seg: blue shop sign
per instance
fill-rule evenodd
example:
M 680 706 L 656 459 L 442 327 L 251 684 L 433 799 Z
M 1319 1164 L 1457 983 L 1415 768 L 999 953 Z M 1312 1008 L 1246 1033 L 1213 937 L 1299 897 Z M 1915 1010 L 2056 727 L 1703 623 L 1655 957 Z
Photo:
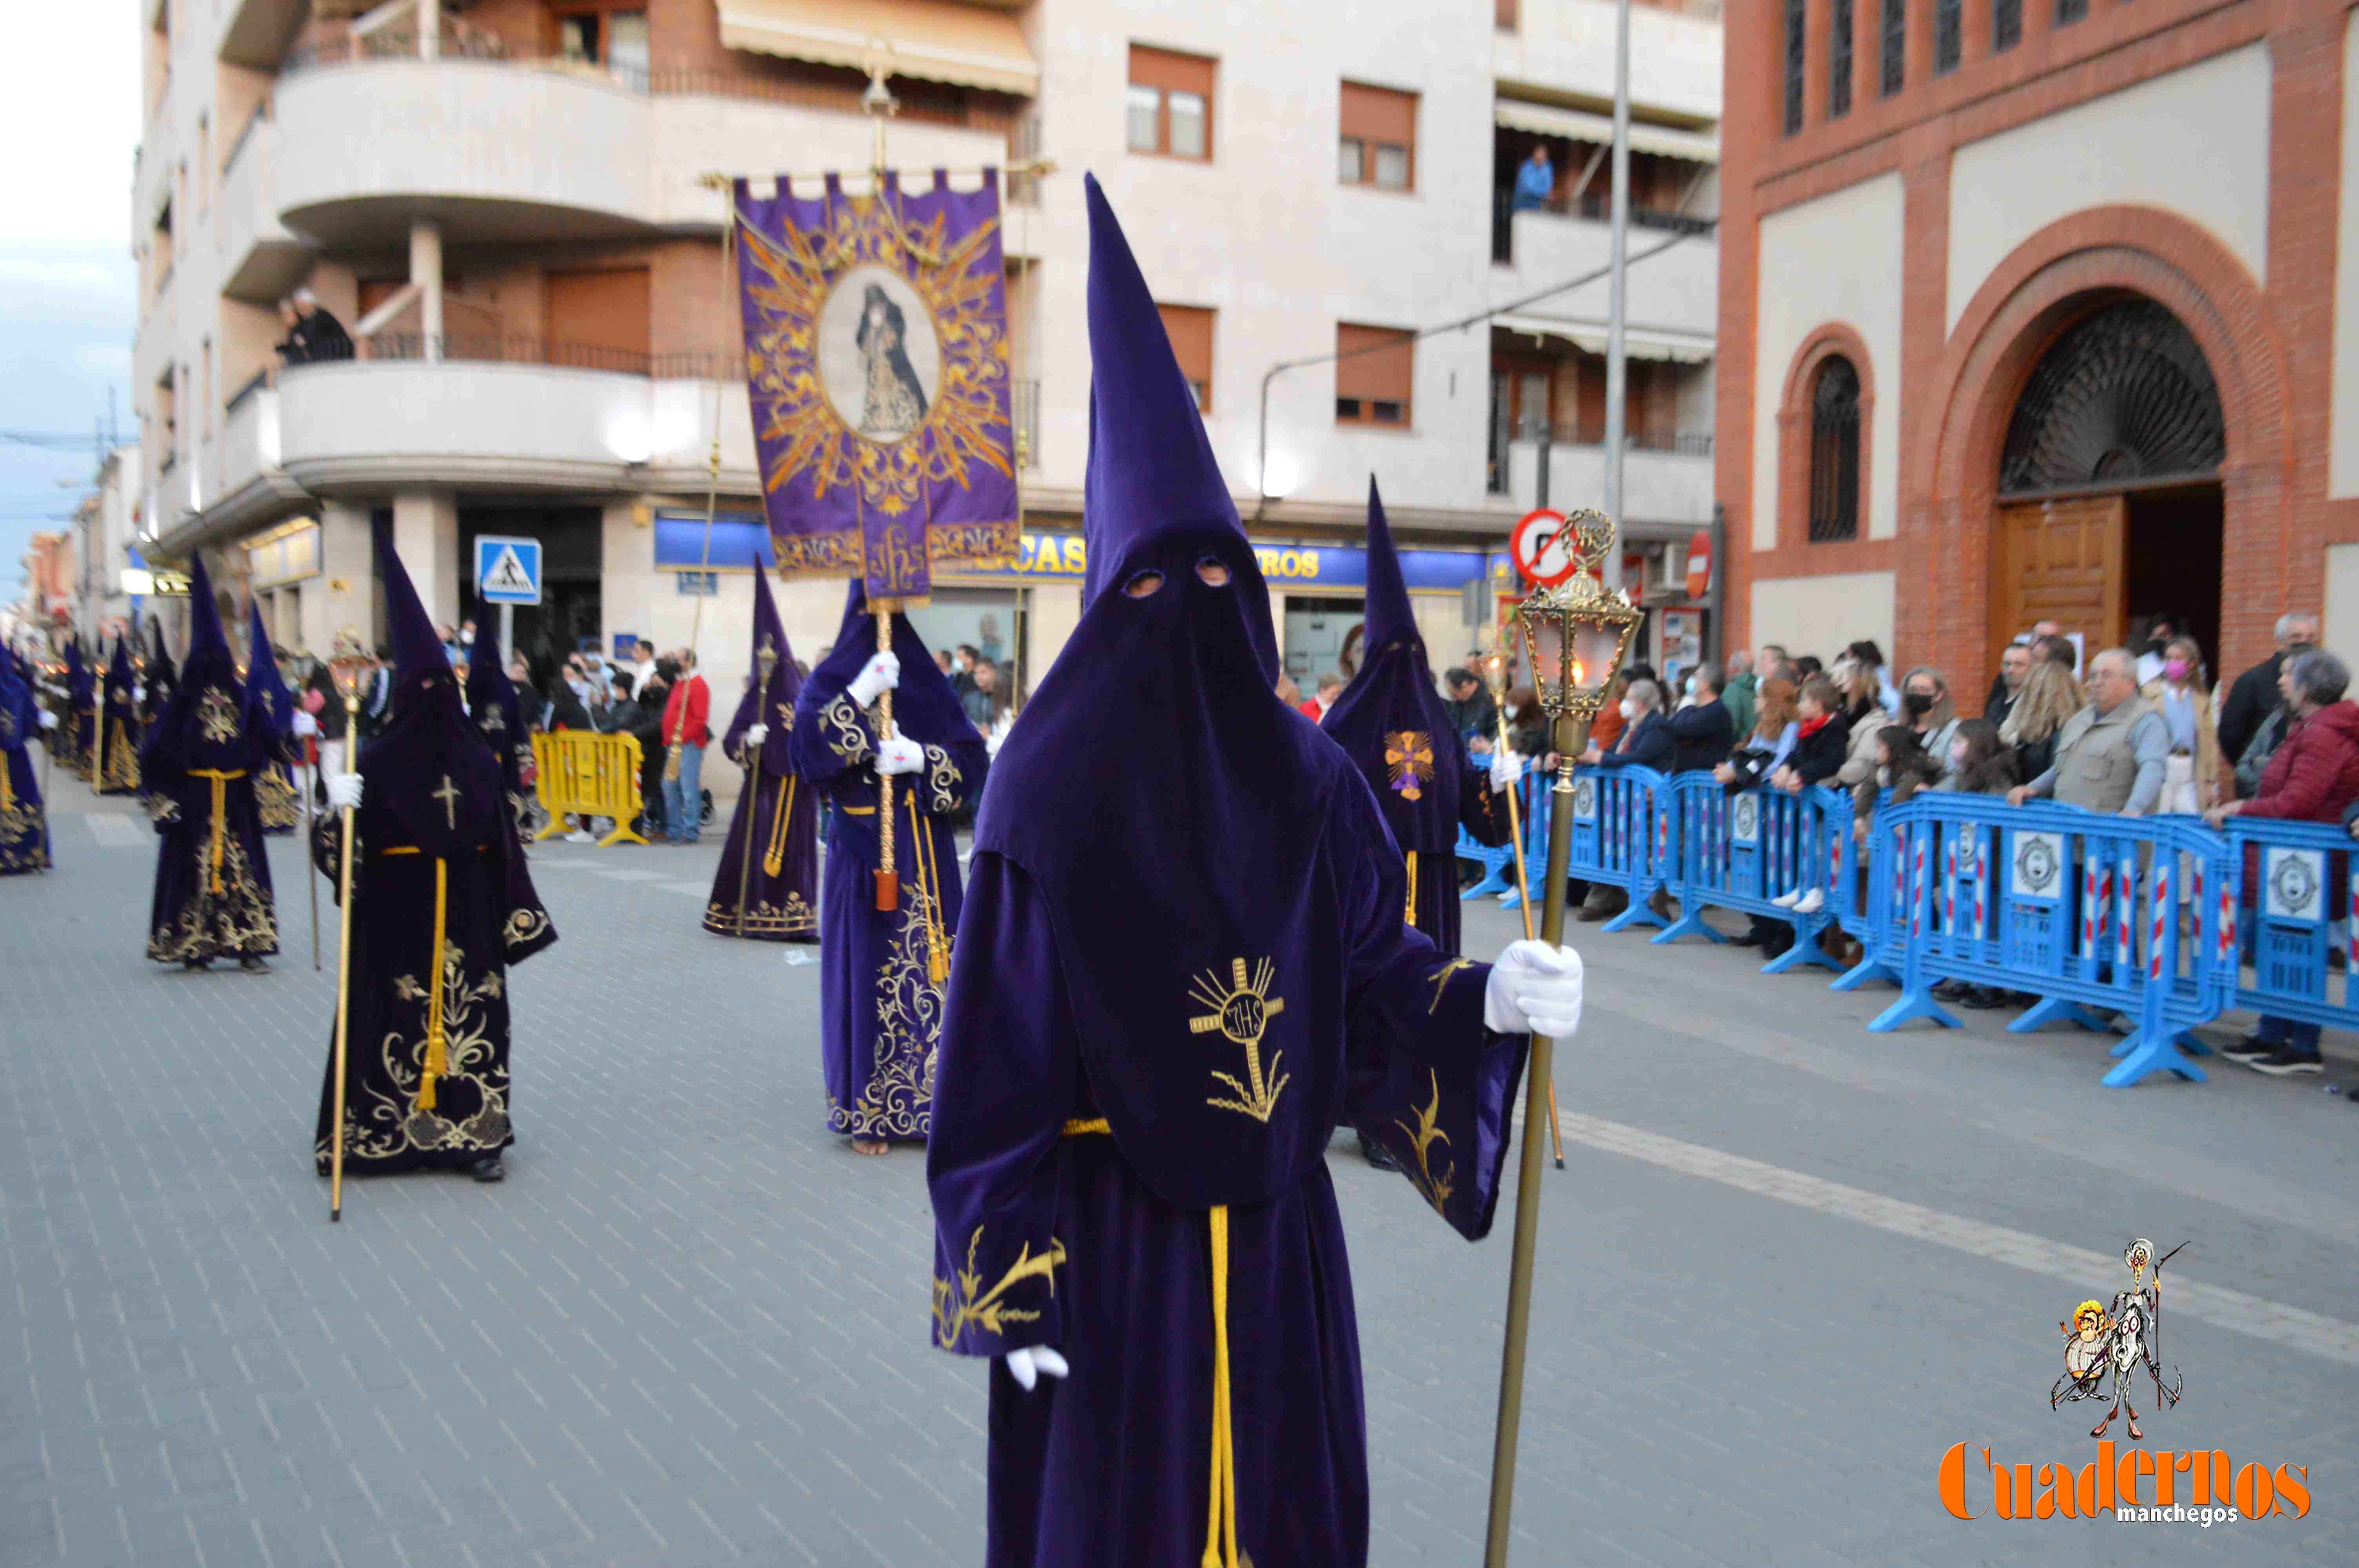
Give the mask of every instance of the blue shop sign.
M 655 521 L 655 565 L 661 569 L 752 569 L 775 564 L 766 524 L 760 517 L 717 517 L 712 525 L 709 558 L 706 553 L 706 524 L 701 516 L 658 514 Z M 1256 543 L 1254 546 L 1264 578 L 1275 586 L 1364 589 L 1366 583 L 1366 550 L 1355 546 L 1284 546 Z M 1078 533 L 1025 533 L 1016 562 L 993 568 L 961 564 L 952 570 L 964 577 L 1080 580 L 1086 568 L 1085 543 Z M 1479 550 L 1401 550 L 1399 554 L 1405 580 L 1410 589 L 1455 590 L 1489 576 L 1493 557 Z

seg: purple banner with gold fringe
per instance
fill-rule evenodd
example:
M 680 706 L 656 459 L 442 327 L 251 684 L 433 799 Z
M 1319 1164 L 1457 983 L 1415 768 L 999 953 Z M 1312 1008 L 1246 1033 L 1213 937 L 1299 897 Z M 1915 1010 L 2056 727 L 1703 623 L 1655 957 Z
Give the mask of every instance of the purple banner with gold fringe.
M 925 598 L 934 563 L 1012 560 L 1019 549 L 998 176 L 987 170 L 979 191 L 955 191 L 938 169 L 926 194 L 908 195 L 889 172 L 875 195 L 846 195 L 832 174 L 816 200 L 796 198 L 782 178 L 774 199 L 756 200 L 744 178 L 734 182 L 747 379 L 769 529 L 781 574 L 864 577 L 870 601 Z

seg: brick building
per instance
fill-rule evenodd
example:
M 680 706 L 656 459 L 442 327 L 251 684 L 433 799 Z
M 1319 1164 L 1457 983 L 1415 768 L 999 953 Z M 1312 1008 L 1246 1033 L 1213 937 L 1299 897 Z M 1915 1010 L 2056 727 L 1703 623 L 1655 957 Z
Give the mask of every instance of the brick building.
M 1830 655 L 1849 637 L 1875 636 L 1897 665 L 1933 664 L 1963 692 L 1980 692 L 2006 638 L 2045 614 L 2084 633 L 2092 648 L 2122 641 L 2159 611 L 2186 617 L 2217 668 L 2233 673 L 2267 654 L 2272 620 L 2289 607 L 2325 611 L 2330 643 L 2359 650 L 2359 317 L 2337 308 L 2337 283 L 2359 265 L 2348 95 L 2359 83 L 2359 38 L 2341 0 L 1767 0 L 1727 12 L 1717 485 L 1728 518 L 1730 633 L 1734 642 L 1782 640 Z

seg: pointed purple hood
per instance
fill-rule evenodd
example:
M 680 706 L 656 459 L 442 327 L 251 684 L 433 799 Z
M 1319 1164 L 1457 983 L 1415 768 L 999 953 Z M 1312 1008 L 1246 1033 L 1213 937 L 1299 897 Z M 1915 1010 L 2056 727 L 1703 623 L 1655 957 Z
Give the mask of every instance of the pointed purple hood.
M 793 712 L 803 683 L 767 582 L 767 570 L 757 566 L 755 576 L 755 601 L 747 683 L 724 737 L 724 749 L 735 753 L 745 730 L 757 722 L 769 726 L 762 750 L 763 770 L 775 778 L 791 771 L 790 748 Z M 760 682 L 760 654 L 766 643 L 777 657 L 766 688 Z

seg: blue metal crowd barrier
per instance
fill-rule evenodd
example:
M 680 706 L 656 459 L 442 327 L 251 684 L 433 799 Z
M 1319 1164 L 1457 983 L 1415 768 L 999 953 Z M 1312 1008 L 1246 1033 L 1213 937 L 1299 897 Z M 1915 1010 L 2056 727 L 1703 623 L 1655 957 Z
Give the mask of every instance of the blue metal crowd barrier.
M 2341 828 L 2322 824 L 2238 817 L 2228 818 L 2225 837 L 2239 874 L 2234 888 L 2223 881 L 2214 900 L 2218 948 L 2238 963 L 2234 1005 L 2269 1015 L 2330 1027 L 2359 1031 L 2359 922 L 2349 921 L 2352 838 Z M 2331 955 L 2341 948 L 2345 970 L 2339 988 L 2330 978 Z M 2249 955 L 2253 970 L 2249 984 L 2243 979 L 2242 959 Z M 2248 938 L 2238 942 L 2239 921 L 2247 922 Z
M 1681 841 L 1678 794 L 1665 775 L 1642 766 L 1613 769 L 1579 768 L 1573 774 L 1571 798 L 1572 823 L 1570 875 L 1577 880 L 1620 889 L 1627 894 L 1627 906 L 1605 924 L 1603 929 L 1613 933 L 1640 923 L 1662 926 L 1669 923 L 1649 907 L 1649 901 L 1664 889 L 1675 846 Z
M 1897 916 L 1903 904 L 1892 869 L 1906 865 L 1908 827 L 1892 822 L 1888 814 L 1889 791 L 1884 791 L 1864 836 L 1844 835 L 1839 847 L 1835 891 L 1832 895 L 1841 929 L 1862 946 L 1862 958 L 1830 985 L 1832 989 L 1849 991 L 1873 980 L 1899 985 L 1898 956 L 1906 940 L 1906 928 Z
M 1880 1033 L 1919 1017 L 1958 1025 L 1930 993 L 1942 979 L 2031 994 L 2038 1000 L 2007 1028 L 2022 1033 L 2059 1020 L 2098 1030 L 2116 1011 L 2135 1022 L 2104 1082 L 2121 1087 L 2162 1069 L 2199 1082 L 2204 1075 L 2188 1057 L 2207 1051 L 2189 1032 L 2234 1003 L 2233 946 L 2223 961 L 2217 907 L 2195 898 L 2192 939 L 2181 938 L 2177 887 L 2184 876 L 2217 888 L 2233 875 L 2225 840 L 2192 817 L 2121 817 L 2053 805 L 2010 806 L 1990 796 L 1926 793 L 1882 816 L 1894 833 L 1878 840 L 1880 874 L 1891 876 L 1899 899 L 1894 925 L 1907 928 L 1899 950 L 1902 995 L 1868 1027 Z
M 1842 881 L 1842 849 L 1848 841 L 1851 813 L 1849 800 L 1832 789 L 1815 788 L 1799 793 L 1756 788 L 1732 794 L 1708 772 L 1687 772 L 1673 780 L 1678 820 L 1684 830 L 1670 847 L 1669 890 L 1681 904 L 1680 918 L 1651 939 L 1662 944 L 1696 932 L 1724 941 L 1703 919 L 1703 908 L 1716 906 L 1792 925 L 1794 945 L 1764 966 L 1764 973 L 1781 973 L 1806 962 L 1841 968 L 1820 940 L 1838 921 L 1834 885 Z M 1775 902 L 1778 897 L 1816 888 L 1821 895 L 1821 907 L 1807 914 Z

